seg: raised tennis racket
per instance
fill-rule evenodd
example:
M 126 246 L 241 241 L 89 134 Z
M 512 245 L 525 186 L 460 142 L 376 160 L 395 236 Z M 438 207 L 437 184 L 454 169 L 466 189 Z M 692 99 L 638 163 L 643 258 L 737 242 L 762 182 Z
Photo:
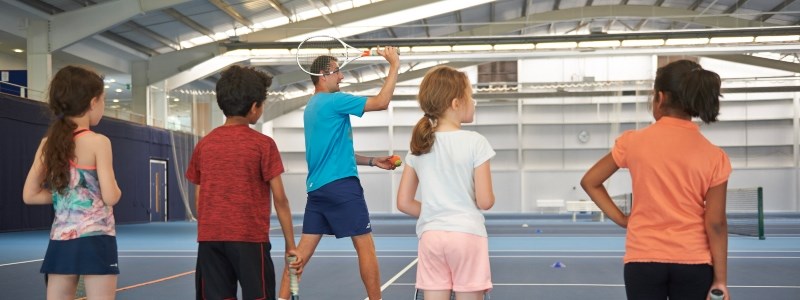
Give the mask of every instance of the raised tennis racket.
M 351 46 L 339 39 L 331 36 L 323 35 L 309 37 L 298 45 L 296 52 L 296 57 L 297 63 L 301 70 L 313 76 L 320 76 L 329 75 L 331 72 L 325 73 L 330 60 L 316 60 L 318 65 L 314 65 L 315 60 L 322 55 L 326 55 L 334 57 L 339 64 L 339 69 L 343 69 L 349 63 L 366 56 L 377 56 L 377 51 L 369 49 L 359 49 Z
M 300 299 L 299 294 L 299 288 L 297 274 L 297 270 L 293 268 L 289 268 L 290 290 L 291 297 L 289 298 L 292 300 L 298 300 Z M 287 263 L 292 263 L 296 261 L 298 257 L 294 256 L 290 256 L 288 257 L 287 258 Z

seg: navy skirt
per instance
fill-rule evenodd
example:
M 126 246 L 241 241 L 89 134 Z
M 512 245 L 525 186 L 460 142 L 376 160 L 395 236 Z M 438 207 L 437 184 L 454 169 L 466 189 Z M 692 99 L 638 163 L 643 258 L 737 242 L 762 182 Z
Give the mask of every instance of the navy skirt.
M 115 236 L 103 235 L 83 237 L 70 240 L 50 240 L 40 272 L 46 274 L 66 274 L 89 275 L 108 275 L 119 274 L 117 245 Z

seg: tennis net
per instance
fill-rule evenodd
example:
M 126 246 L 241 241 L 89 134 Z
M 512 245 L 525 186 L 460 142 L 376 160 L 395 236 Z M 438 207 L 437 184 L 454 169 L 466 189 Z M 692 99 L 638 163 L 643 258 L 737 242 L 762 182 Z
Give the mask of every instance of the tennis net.
M 763 203 L 763 187 L 756 187 L 752 188 L 747 188 L 727 189 L 726 211 L 728 222 L 728 230 L 730 234 L 758 237 L 761 240 L 765 239 Z

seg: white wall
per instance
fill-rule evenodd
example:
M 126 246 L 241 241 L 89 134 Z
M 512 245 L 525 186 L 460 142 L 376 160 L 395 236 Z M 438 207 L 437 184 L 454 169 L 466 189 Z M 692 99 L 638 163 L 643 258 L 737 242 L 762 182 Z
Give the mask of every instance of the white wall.
M 476 111 L 475 122 L 463 128 L 482 133 L 492 144 L 498 155 L 492 160 L 493 180 L 497 202 L 492 212 L 522 212 L 539 211 L 535 199 L 557 199 L 572 200 L 589 199 L 579 186 L 580 179 L 586 170 L 609 151 L 618 135 L 623 131 L 646 127 L 653 121 L 646 95 L 612 97 L 566 97 L 519 99 L 515 101 L 481 102 Z M 728 188 L 764 187 L 765 211 L 800 211 L 798 182 L 800 178 L 796 155 L 799 139 L 797 93 L 741 93 L 724 95 L 719 123 L 701 126 L 702 132 L 714 143 L 721 146 L 729 155 L 734 168 Z M 523 89 L 531 89 L 530 83 L 557 83 L 561 85 L 595 81 L 651 81 L 654 77 L 656 56 L 607 57 L 520 60 L 519 77 Z M 393 101 L 388 111 L 366 113 L 362 119 L 353 117 L 355 148 L 361 155 L 406 155 L 412 128 L 422 115 L 415 101 Z M 284 178 L 294 212 L 302 212 L 305 202 L 304 182 L 307 170 L 305 159 L 301 109 L 275 119 L 273 132 L 288 172 Z M 402 168 L 392 172 L 371 168 L 359 167 L 370 211 L 379 212 L 396 212 L 394 202 Z M 701 64 L 727 78 L 783 76 L 785 72 L 714 60 L 700 59 Z M 627 170 L 621 170 L 606 184 L 611 195 L 631 193 L 630 179 Z M 762 86 L 776 83 L 726 80 L 725 87 Z M 618 86 L 611 90 L 648 89 L 640 86 Z M 589 138 L 583 142 L 578 137 L 583 130 Z M 406 88 L 402 93 L 417 94 L 412 88 Z M 477 68 L 465 70 L 473 76 Z
M 0 53 L 0 70 L 26 70 L 27 68 L 26 60 L 17 58 L 6 54 Z

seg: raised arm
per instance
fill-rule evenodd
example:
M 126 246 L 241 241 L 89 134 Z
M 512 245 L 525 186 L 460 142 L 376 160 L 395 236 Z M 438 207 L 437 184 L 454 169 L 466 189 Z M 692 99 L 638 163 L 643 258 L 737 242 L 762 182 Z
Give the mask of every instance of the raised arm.
M 728 229 L 725 209 L 726 203 L 727 181 L 709 189 L 705 197 L 706 206 L 705 215 L 705 226 L 711 252 L 714 274 L 711 289 L 719 289 L 724 292 L 726 299 L 729 299 L 729 293 L 727 287 L 727 261 Z
M 383 50 L 378 49 L 378 54 L 384 57 L 389 64 L 389 72 L 378 95 L 368 98 L 363 112 L 374 111 L 386 110 L 393 95 L 398 77 L 399 67 L 399 54 L 396 47 L 387 46 Z
M 42 153 L 42 149 L 46 139 L 43 139 L 40 144 L 35 154 L 33 162 L 25 181 L 23 189 L 23 202 L 30 205 L 37 205 L 52 204 L 52 191 L 48 188 L 44 188 L 43 184 L 46 176 Z
M 617 224 L 623 228 L 627 228 L 628 217 L 614 204 L 603 183 L 619 169 L 610 153 L 601 159 L 587 171 L 581 181 L 581 186 L 595 203 L 603 212 L 607 216 Z

